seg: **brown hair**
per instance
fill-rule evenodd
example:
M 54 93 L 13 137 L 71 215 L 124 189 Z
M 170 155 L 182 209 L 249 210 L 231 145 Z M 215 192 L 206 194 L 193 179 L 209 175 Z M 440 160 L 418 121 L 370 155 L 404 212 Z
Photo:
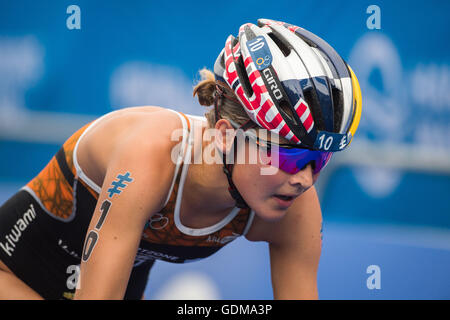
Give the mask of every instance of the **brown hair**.
M 215 80 L 215 75 L 209 70 L 204 68 L 199 71 L 202 80 L 196 84 L 193 90 L 193 96 L 197 95 L 200 104 L 204 106 L 209 106 L 214 105 L 215 98 L 218 94 L 218 88 L 222 90 L 225 96 L 224 98 L 218 100 L 218 109 L 219 119 L 221 118 L 231 120 L 241 125 L 248 121 L 249 117 L 234 93 L 229 87 L 228 85 L 223 82 Z M 216 121 L 214 108 L 211 108 L 204 114 L 208 122 L 209 127 L 213 128 Z

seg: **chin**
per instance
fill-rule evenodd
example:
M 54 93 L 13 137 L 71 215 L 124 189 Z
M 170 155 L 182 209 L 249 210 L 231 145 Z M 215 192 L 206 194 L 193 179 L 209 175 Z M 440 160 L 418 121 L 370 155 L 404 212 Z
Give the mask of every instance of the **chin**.
M 280 220 L 285 216 L 287 212 L 287 208 L 281 208 L 278 206 L 272 204 L 272 203 L 267 202 L 262 205 L 258 206 L 258 208 L 254 208 L 255 213 L 263 220 L 269 222 L 275 222 Z

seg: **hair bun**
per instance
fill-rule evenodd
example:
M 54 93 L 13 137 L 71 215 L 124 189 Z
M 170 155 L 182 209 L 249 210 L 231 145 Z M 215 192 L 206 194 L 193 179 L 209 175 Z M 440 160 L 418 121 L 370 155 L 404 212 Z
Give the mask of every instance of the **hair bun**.
M 216 83 L 214 75 L 212 72 L 205 68 L 199 71 L 201 76 L 202 80 L 195 86 L 193 92 L 193 96 L 197 95 L 200 104 L 204 106 L 209 106 L 213 105 L 215 96 L 216 88 Z
M 215 93 L 216 89 L 215 82 L 210 82 L 209 80 L 205 80 L 204 82 L 198 84 L 194 90 L 193 95 L 195 96 L 197 93 L 198 99 L 200 104 L 204 106 L 211 106 L 214 102 Z

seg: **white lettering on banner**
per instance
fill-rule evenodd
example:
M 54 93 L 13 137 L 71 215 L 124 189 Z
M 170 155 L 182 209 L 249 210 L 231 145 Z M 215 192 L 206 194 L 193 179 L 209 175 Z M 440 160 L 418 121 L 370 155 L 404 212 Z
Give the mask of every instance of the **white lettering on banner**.
M 424 120 L 418 124 L 414 130 L 414 141 L 419 145 L 432 147 L 435 151 L 450 152 L 450 122 L 445 123 L 445 117 L 444 120 L 439 121 L 439 122 L 432 119 Z
M 408 143 L 412 148 L 426 146 L 445 152 L 450 151 L 450 144 L 448 119 L 450 115 L 450 68 L 448 64 L 429 64 L 419 63 L 410 70 L 402 70 L 402 59 L 396 46 L 388 36 L 379 33 L 367 32 L 354 46 L 349 58 L 349 63 L 357 74 L 360 85 L 364 93 L 364 115 L 361 119 L 357 134 L 357 140 L 363 138 L 371 141 L 395 143 Z M 380 198 L 390 195 L 401 182 L 402 172 L 396 169 L 374 167 L 361 169 L 357 168 L 353 169 L 358 183 L 367 194 L 373 197 Z M 371 79 L 374 71 L 381 77 L 382 86 L 378 86 Z
M 4 243 L 0 241 L 0 247 L 9 255 L 7 256 L 12 256 L 17 244 L 21 238 L 22 234 L 31 223 L 36 217 L 36 213 L 33 205 L 31 203 L 29 209 L 24 213 L 22 217 L 17 220 L 15 224 L 10 231 L 5 237 L 6 241 Z
M 448 65 L 431 64 L 427 65 L 421 63 L 416 66 L 410 75 L 410 86 L 409 90 L 412 101 L 427 112 L 441 113 L 450 111 L 450 66 Z
M 407 133 L 404 129 L 411 111 L 403 99 L 408 86 L 398 86 L 405 82 L 400 57 L 396 47 L 390 38 L 380 33 L 368 32 L 355 44 L 349 58 L 349 63 L 356 72 L 361 87 L 364 92 L 364 114 L 361 118 L 357 134 L 358 139 L 362 138 L 393 143 L 400 143 L 404 140 Z M 371 197 L 382 198 L 392 194 L 401 181 L 401 173 L 391 168 L 353 168 L 356 179 L 362 189 Z M 378 72 L 383 82 L 383 88 L 377 87 L 369 80 L 374 69 Z

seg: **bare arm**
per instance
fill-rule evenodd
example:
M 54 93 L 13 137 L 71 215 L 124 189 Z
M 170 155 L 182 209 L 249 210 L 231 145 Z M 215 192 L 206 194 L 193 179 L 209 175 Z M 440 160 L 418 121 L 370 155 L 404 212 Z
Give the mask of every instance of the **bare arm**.
M 173 172 L 173 168 L 170 158 L 171 145 L 163 142 L 160 130 L 159 139 L 150 139 L 144 140 L 139 134 L 131 136 L 120 143 L 108 166 L 101 192 L 88 230 L 82 257 L 80 279 L 80 288 L 76 291 L 75 299 L 123 299 L 144 226 L 149 217 L 162 207 Z
M 276 224 L 269 245 L 270 250 L 271 272 L 274 295 L 274 299 L 318 299 L 317 280 L 317 273 L 321 252 L 321 234 L 320 234 L 322 219 L 320 207 L 315 188 L 311 188 L 296 200 L 282 220 Z

